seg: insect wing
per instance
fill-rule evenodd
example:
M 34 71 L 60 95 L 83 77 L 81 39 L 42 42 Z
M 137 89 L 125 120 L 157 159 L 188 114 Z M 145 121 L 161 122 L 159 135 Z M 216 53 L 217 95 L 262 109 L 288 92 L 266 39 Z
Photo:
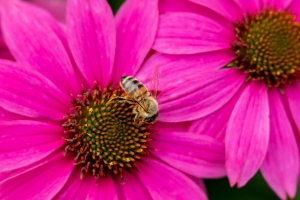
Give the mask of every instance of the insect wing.
M 142 97 L 141 100 L 142 101 L 137 101 L 138 104 L 147 112 L 148 112 L 148 109 L 144 101 L 143 95 L 142 94 L 140 90 L 138 91 L 137 91 L 139 96 Z
M 160 68 L 158 64 L 154 69 L 152 76 L 151 86 L 152 85 L 151 91 L 153 92 L 151 92 L 153 97 L 156 98 L 157 96 L 159 81 L 160 72 Z

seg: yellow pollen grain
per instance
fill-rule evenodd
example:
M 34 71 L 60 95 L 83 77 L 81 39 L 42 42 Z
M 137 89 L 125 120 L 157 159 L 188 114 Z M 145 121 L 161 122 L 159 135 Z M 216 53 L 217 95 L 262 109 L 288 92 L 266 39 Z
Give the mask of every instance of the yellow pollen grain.
M 135 150 L 139 153 L 142 153 L 143 151 L 143 149 L 142 149 Z

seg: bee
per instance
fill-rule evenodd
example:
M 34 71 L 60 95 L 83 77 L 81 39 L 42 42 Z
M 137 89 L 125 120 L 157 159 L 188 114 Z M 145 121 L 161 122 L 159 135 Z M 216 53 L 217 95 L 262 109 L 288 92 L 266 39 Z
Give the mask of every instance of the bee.
M 142 118 L 142 122 L 150 123 L 154 123 L 158 119 L 159 115 L 159 108 L 157 100 L 156 100 L 158 84 L 159 69 L 160 68 L 156 67 L 152 78 L 153 94 L 150 93 L 143 83 L 131 76 L 122 76 L 120 79 L 120 83 L 119 83 L 121 87 L 128 96 L 128 98 L 124 97 L 115 97 L 114 99 L 118 101 L 119 102 L 126 102 L 130 104 L 135 104 L 135 107 L 133 109 L 133 114 L 135 114 L 135 116 L 134 120 L 135 122 L 138 118 Z

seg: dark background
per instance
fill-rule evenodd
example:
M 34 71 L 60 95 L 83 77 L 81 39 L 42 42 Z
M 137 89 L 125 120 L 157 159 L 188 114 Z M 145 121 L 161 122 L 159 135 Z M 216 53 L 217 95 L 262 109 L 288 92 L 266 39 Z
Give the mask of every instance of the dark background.
M 247 184 L 247 185 L 242 188 L 230 188 L 229 183 L 227 178 L 211 180 L 205 180 L 206 187 L 208 194 L 209 200 L 221 200 L 219 199 L 226 200 L 277 200 L 279 199 L 275 194 L 269 187 L 262 177 L 261 173 L 257 173 Z M 117 11 L 120 6 L 124 1 L 122 0 L 108 0 L 114 13 Z M 300 200 L 300 196 L 299 191 L 294 199 Z M 298 185 L 298 192 L 300 188 Z

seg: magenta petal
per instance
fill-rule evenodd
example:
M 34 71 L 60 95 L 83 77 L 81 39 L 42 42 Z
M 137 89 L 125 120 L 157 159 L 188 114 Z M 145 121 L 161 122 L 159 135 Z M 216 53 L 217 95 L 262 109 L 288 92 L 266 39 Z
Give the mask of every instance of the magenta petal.
M 290 198 L 294 198 L 296 193 L 299 171 L 299 151 L 294 134 L 293 130 L 284 107 L 281 98 L 282 94 L 276 89 L 269 91 L 270 117 L 270 139 L 268 151 L 264 162 L 261 168 L 262 173 L 264 177 L 270 186 L 277 194 L 281 199 L 287 199 L 287 194 Z
M 220 14 L 230 21 L 232 22 L 236 22 L 236 20 L 241 20 L 241 19 L 243 15 L 242 11 L 238 5 L 232 0 L 188 0 L 191 1 L 209 8 Z
M 240 94 L 235 94 L 233 98 L 218 110 L 209 115 L 199 119 L 192 122 L 191 126 L 189 127 L 189 131 L 210 136 L 219 140 L 222 141 L 224 140 L 226 130 L 228 122 L 228 120 L 230 117 L 233 109 L 236 103 L 240 96 Z
M 25 120 L 15 120 L 9 121 L 0 122 L 1 135 L 0 136 L 0 152 L 1 168 L 3 171 L 7 171 L 27 165 L 37 161 L 45 157 L 63 145 L 62 134 L 63 131 L 61 126 L 57 124 L 53 124 L 35 121 Z
M 177 86 L 177 93 L 181 92 L 185 87 L 180 86 L 180 90 L 177 83 L 186 84 L 182 86 L 187 86 L 194 85 L 200 82 L 196 79 L 202 74 L 206 74 L 205 75 L 213 73 L 217 71 L 225 71 L 220 69 L 236 57 L 233 51 L 229 49 L 226 50 L 223 50 L 211 52 L 207 52 L 199 54 L 189 55 L 170 55 L 158 53 L 154 53 L 143 65 L 139 71 L 136 75 L 136 77 L 143 82 L 149 89 L 151 85 L 153 71 L 154 71 L 156 66 L 158 66 L 160 71 L 159 77 L 159 81 L 158 90 L 162 91 L 165 96 L 166 92 L 169 94 L 174 93 L 174 91 L 168 92 L 168 90 L 172 88 Z M 184 78 L 184 81 L 180 80 Z M 186 87 L 189 88 L 194 88 L 192 87 Z
M 155 160 L 149 158 L 144 164 L 140 164 L 139 168 L 140 168 L 139 176 L 144 185 L 148 188 L 153 199 L 157 200 L 176 199 L 186 199 L 187 196 L 190 199 L 195 199 L 202 200 L 207 199 L 205 192 L 193 181 L 185 175 L 179 171 L 172 168 Z
M 190 122 L 178 122 L 174 123 L 170 122 L 172 123 L 167 122 L 157 121 L 155 124 L 157 125 L 155 126 L 160 128 L 159 129 L 165 132 L 171 132 L 175 130 L 178 132 L 187 132 L 191 124 Z
M 190 12 L 197 13 L 200 11 L 201 13 L 201 9 L 202 7 L 192 2 L 185 0 L 175 0 L 177 1 L 169 0 L 161 0 L 163 1 L 159 1 L 159 10 L 160 14 L 170 12 Z
M 144 1 L 136 0 L 127 0 L 118 11 L 116 16 L 117 36 L 116 58 L 114 68 L 114 76 L 119 77 L 122 75 L 134 75 L 144 60 L 146 56 L 149 52 L 152 46 L 157 31 L 158 17 L 158 6 L 157 0 Z M 119 78 L 115 82 L 119 83 Z
M 29 2 L 39 6 L 51 13 L 55 18 L 63 22 L 65 21 L 66 5 L 66 1 L 56 0 L 51 0 L 47 1 L 43 0 L 30 0 Z
M 263 9 L 274 7 L 278 10 L 280 10 L 288 8 L 290 4 L 293 0 L 261 0 L 262 8 Z
M 300 103 L 299 105 L 300 99 L 300 83 L 296 83 L 292 86 L 286 86 L 286 88 L 285 89 L 287 98 L 292 115 L 296 123 L 295 123 L 298 128 L 299 131 L 300 129 L 300 113 L 299 115 L 300 107 Z
M 295 15 L 296 19 L 296 21 L 300 21 L 300 1 L 298 0 L 292 0 L 291 4 L 289 6 L 290 11 L 291 9 L 291 13 Z
M 153 154 L 173 167 L 193 176 L 204 178 L 212 178 L 221 177 L 226 175 L 225 164 L 225 152 L 224 143 L 217 140 L 211 137 L 204 135 L 197 134 L 190 132 L 168 132 L 164 133 L 158 129 L 159 134 L 153 135 L 154 139 L 151 143 L 151 146 L 156 149 L 153 152 Z
M 162 121 L 175 122 L 192 120 L 201 118 L 212 113 L 217 110 L 230 100 L 244 83 L 244 76 L 238 71 L 234 69 L 229 69 L 231 70 L 217 71 L 213 72 L 209 74 L 199 74 L 198 78 L 189 82 L 199 81 L 198 85 L 194 84 L 195 86 L 192 91 L 187 91 L 191 89 L 186 89 L 183 83 L 179 84 L 177 89 L 181 89 L 186 94 L 180 94 L 180 92 L 174 88 L 168 90 L 168 92 L 173 92 L 173 94 L 162 93 L 158 100 L 160 107 L 160 120 Z M 179 76 L 180 72 L 176 75 Z M 189 81 L 186 81 L 187 84 Z
M 130 199 L 135 200 L 133 199 L 142 200 L 152 200 L 152 199 L 148 190 L 140 179 L 138 175 L 139 175 L 139 172 L 136 173 L 136 170 L 134 173 L 130 174 L 131 173 L 127 173 L 125 174 L 126 180 L 124 184 L 123 184 L 119 182 L 116 184 L 119 184 L 119 188 L 120 188 L 125 199 L 131 200 Z
M 6 110 L 1 107 L 0 108 L 0 121 L 8 121 L 17 119 L 21 120 L 19 119 L 24 119 L 27 117 L 20 115 L 19 115 L 15 113 L 9 112 L 11 111 Z
M 252 1 L 246 0 L 234 0 L 239 6 L 242 9 L 243 13 L 252 14 L 257 13 L 259 12 L 261 8 L 260 7 L 260 0 L 250 0 Z
M 89 194 L 89 188 L 90 184 L 96 184 L 96 179 L 89 175 L 88 176 L 84 176 L 82 180 L 80 178 L 80 168 L 75 168 L 73 171 L 73 172 L 69 177 L 68 181 L 65 183 L 63 188 L 56 194 L 54 199 L 60 200 L 67 199 L 87 199 L 87 197 Z M 98 199 L 98 195 L 94 196 L 95 199 Z
M 220 51 L 184 56 L 175 56 L 158 54 L 154 54 L 143 66 L 137 75 L 137 78 L 147 85 L 149 85 L 150 79 L 154 66 L 160 66 L 161 70 L 161 74 L 159 78 L 159 83 L 158 90 L 162 92 L 158 95 L 158 100 L 160 108 L 160 121 L 176 122 L 196 119 L 207 115 L 218 109 L 226 103 L 239 89 L 244 82 L 244 74 L 235 69 L 219 69 L 223 66 L 230 62 L 234 56 L 231 50 Z
M 43 10 L 28 3 L 17 1 L 11 1 L 2 9 L 1 22 L 5 40 L 10 50 L 18 62 L 31 66 L 61 88 L 68 94 L 77 94 L 80 90 L 80 86 L 76 79 L 75 73 L 73 69 L 67 52 L 64 45 L 65 36 L 61 26 L 50 14 Z
M 226 166 L 230 183 L 232 187 L 236 182 L 240 187 L 246 184 L 249 179 L 255 174 L 260 167 L 265 157 L 268 147 L 270 126 L 269 121 L 269 109 L 267 91 L 265 84 L 258 82 L 250 82 L 237 102 L 235 107 L 233 110 L 227 126 L 225 141 L 226 155 Z
M 26 165 L 19 168 L 7 171 L 4 171 L 0 169 L 0 183 L 5 180 L 8 179 L 19 176 L 20 175 L 28 172 L 35 169 L 40 166 L 44 165 L 55 160 L 63 155 L 62 152 L 64 151 L 60 151 L 58 150 L 39 160 L 31 164 Z
M 191 54 L 230 48 L 230 44 L 235 39 L 234 33 L 231 29 L 232 27 L 228 28 L 222 24 L 200 15 L 192 13 L 177 12 L 175 13 L 167 13 L 160 16 L 158 30 L 155 42 L 153 46 L 154 49 L 159 52 L 171 54 Z
M 92 86 L 96 80 L 101 87 L 106 87 L 110 82 L 115 51 L 116 36 L 115 25 L 112 12 L 108 4 L 105 0 L 90 0 L 86 1 L 78 0 L 68 1 L 67 14 L 67 25 L 68 41 L 75 60 L 80 70 L 87 81 Z
M 115 182 L 112 178 L 108 177 L 103 180 L 99 181 L 99 185 L 97 184 L 91 184 L 90 190 L 89 192 L 88 199 L 91 199 L 95 197 L 97 192 L 99 198 L 98 199 L 118 200 L 119 199 L 118 196 L 116 189 Z M 92 177 L 93 179 L 95 178 L 93 177 Z
M 55 197 L 54 199 L 62 200 L 67 199 L 101 199 L 114 200 L 118 199 L 117 197 L 116 188 L 114 182 L 114 181 L 110 176 L 104 178 L 102 177 L 97 180 L 94 176 L 92 176 L 89 174 L 83 176 L 83 179 L 80 179 L 80 168 L 76 168 L 65 185 L 61 190 Z
M 41 75 L 29 70 L 25 67 L 9 61 L 0 60 L 0 83 L 1 81 L 0 90 L 1 95 L 0 99 L 0 103 L 3 108 L 9 111 L 23 115 L 33 117 L 45 117 L 57 120 L 61 120 L 66 113 L 69 112 L 69 108 L 71 107 L 71 98 L 67 96 L 57 89 L 57 87 L 51 82 Z
M 44 164 L 18 175 L 4 180 L 0 182 L 0 195 L 2 199 L 52 199 L 64 185 L 68 179 L 71 173 L 74 166 L 73 165 L 74 159 L 68 159 L 60 154 L 60 156 L 53 160 L 51 160 Z

